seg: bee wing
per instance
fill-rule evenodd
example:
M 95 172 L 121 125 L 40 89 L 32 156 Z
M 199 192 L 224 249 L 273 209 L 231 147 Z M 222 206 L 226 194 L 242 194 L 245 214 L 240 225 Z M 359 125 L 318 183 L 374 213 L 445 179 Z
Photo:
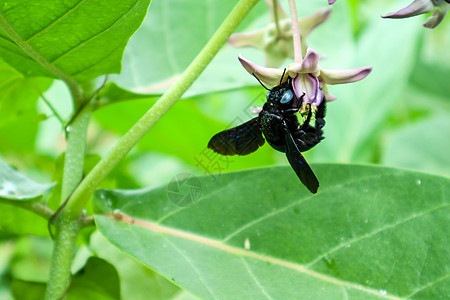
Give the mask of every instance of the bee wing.
M 312 170 L 299 150 L 289 130 L 285 127 L 286 150 L 286 154 L 288 161 L 300 180 L 308 189 L 311 193 L 316 193 L 319 186 L 318 180 Z
M 218 133 L 212 137 L 208 144 L 208 148 L 212 149 L 215 152 L 224 155 L 246 155 L 256 151 L 259 147 L 263 145 L 265 141 L 262 135 L 260 126 L 258 122 L 258 117 L 251 120 L 238 126 Z

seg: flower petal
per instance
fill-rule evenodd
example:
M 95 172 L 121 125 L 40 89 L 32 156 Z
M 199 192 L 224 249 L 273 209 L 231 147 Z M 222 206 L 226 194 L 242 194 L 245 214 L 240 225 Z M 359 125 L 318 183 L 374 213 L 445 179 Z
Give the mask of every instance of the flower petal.
M 251 74 L 256 76 L 259 80 L 266 84 L 270 86 L 274 86 L 279 84 L 282 75 L 284 71 L 283 69 L 269 68 L 260 66 L 244 58 L 239 54 L 238 58 L 243 67 Z
M 329 102 L 337 99 L 337 97 L 329 93 L 328 88 L 326 84 L 323 84 L 322 89 L 323 94 L 326 101 Z
M 296 74 L 309 73 L 314 73 L 320 70 L 319 65 L 318 67 L 319 58 L 319 54 L 310 48 L 308 48 L 305 57 L 301 63 L 293 63 L 289 64 L 287 68 L 289 76 L 292 78 L 296 78 Z
M 423 26 L 431 29 L 437 27 L 435 26 L 439 25 L 446 15 L 449 10 L 450 10 L 450 4 L 444 3 L 440 6 L 436 7 L 436 11 L 431 15 L 423 25 Z
M 384 18 L 405 18 L 418 15 L 421 14 L 430 12 L 434 10 L 434 6 L 432 2 L 429 0 L 416 0 L 411 3 L 411 4 L 404 8 L 396 12 L 387 14 L 382 16 Z
M 328 4 L 330 5 L 335 3 L 337 0 L 328 0 Z
M 301 36 L 307 36 L 313 29 L 327 20 L 332 10 L 331 8 L 322 8 L 317 11 L 312 15 L 308 17 L 298 19 L 299 27 L 299 31 Z
M 363 67 L 359 68 L 343 70 L 327 70 L 323 69 L 320 71 L 320 75 L 325 83 L 330 84 L 337 84 L 355 82 L 364 79 L 372 71 L 372 67 Z
M 264 30 L 260 30 L 250 33 L 240 33 L 232 34 L 228 40 L 227 43 L 231 46 L 236 48 L 241 47 L 247 47 L 245 46 L 261 49 L 263 49 L 264 43 Z
M 305 94 L 302 105 L 307 104 L 312 104 L 318 106 L 322 100 L 323 96 L 322 92 L 319 87 L 319 82 L 317 78 L 311 74 L 302 75 L 304 74 L 298 74 L 293 81 L 293 87 L 296 97 L 300 98 L 304 92 Z

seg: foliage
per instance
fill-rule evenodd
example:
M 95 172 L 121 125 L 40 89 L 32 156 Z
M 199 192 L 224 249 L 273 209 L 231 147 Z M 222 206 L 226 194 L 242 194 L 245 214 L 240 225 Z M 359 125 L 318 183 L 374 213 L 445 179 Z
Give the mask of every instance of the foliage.
M 308 35 L 308 45 L 323 56 L 319 64 L 326 69 L 348 69 L 370 64 L 374 71 L 363 81 L 353 84 L 327 87 L 338 99 L 327 104 L 325 140 L 304 155 L 321 182 L 318 194 L 313 196 L 299 182 L 283 155 L 266 145 L 247 157 L 221 157 L 206 149 L 210 136 L 252 118 L 250 108 L 264 104 L 266 91 L 238 64 L 238 53 L 262 65 L 265 54 L 253 48 L 236 49 L 223 44 L 232 32 L 247 32 L 263 28 L 270 18 L 266 3 L 254 0 L 229 1 L 71 0 L 38 1 L 10 0 L 0 3 L 0 275 L 0 299 L 56 299 L 63 295 L 68 299 L 271 299 L 445 299 L 450 293 L 449 213 L 450 161 L 448 157 L 450 121 L 450 42 L 448 18 L 433 30 L 421 27 L 427 15 L 403 20 L 379 19 L 381 15 L 400 7 L 389 1 L 362 0 L 336 1 L 329 19 Z M 299 17 L 307 16 L 328 5 L 325 1 L 297 0 Z

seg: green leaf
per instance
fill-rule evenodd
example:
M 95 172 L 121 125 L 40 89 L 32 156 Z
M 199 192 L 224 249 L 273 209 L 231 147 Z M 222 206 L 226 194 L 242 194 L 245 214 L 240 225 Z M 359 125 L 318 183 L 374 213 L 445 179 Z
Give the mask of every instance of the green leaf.
M 93 251 L 100 257 L 113 264 L 119 274 L 120 279 L 121 299 L 126 300 L 156 300 L 169 299 L 182 290 L 160 275 L 146 267 L 145 265 L 129 256 L 112 245 L 98 232 L 91 236 L 89 248 Z
M 50 184 L 41 184 L 34 181 L 16 171 L 9 166 L 7 164 L 0 160 L 0 199 L 17 200 L 28 200 L 35 199 L 41 196 L 49 190 L 53 186 Z
M 117 272 L 113 266 L 100 258 L 94 257 L 90 257 L 84 268 L 77 273 L 73 277 L 65 299 L 70 300 L 77 300 L 81 299 L 90 300 L 107 300 L 120 299 L 120 293 L 119 278 Z M 11 288 L 16 299 L 21 300 L 39 300 L 44 298 L 46 284 L 44 283 L 20 280 L 15 279 L 12 283 Z
M 450 139 L 444 137 L 450 137 L 450 114 L 443 114 L 434 118 L 413 124 L 392 133 L 389 137 L 385 146 L 383 163 L 394 166 L 419 170 L 450 176 L 450 161 L 448 153 L 448 149 L 450 149 Z
M 152 3 L 150 10 L 142 25 L 132 38 L 124 53 L 123 69 L 120 75 L 110 77 L 121 87 L 145 94 L 161 93 L 181 74 L 196 56 L 238 1 L 234 0 L 223 1 L 191 0 L 180 1 L 176 0 L 165 0 Z M 244 70 L 238 61 L 237 56 L 240 50 L 225 46 L 201 76 L 187 92 L 185 96 L 190 96 L 239 87 L 250 84 L 257 85 L 256 81 Z M 240 25 L 241 29 L 249 26 L 249 23 L 260 17 L 267 19 L 267 5 L 261 0 Z
M 41 217 L 31 212 L 18 207 L 12 206 L 24 201 L 28 202 L 38 200 L 53 186 L 50 184 L 42 184 L 34 181 L 16 171 L 0 160 L 0 231 L 18 234 L 33 234 L 41 236 L 48 236 L 47 221 Z
M 178 207 L 168 200 L 168 187 L 149 190 L 100 190 L 94 198 L 97 225 L 103 235 L 121 250 L 133 256 L 197 296 L 204 298 L 255 299 L 262 298 L 295 299 L 300 295 L 305 299 L 444 299 L 449 293 L 450 247 L 446 231 L 450 226 L 449 199 L 450 179 L 389 168 L 352 165 L 336 165 L 320 164 L 312 166 L 321 184 L 318 194 L 312 195 L 299 182 L 292 170 L 287 167 L 276 167 L 224 174 L 215 180 L 210 177 L 200 177 L 193 187 L 185 186 L 186 196 L 194 205 L 187 207 Z
M 113 0 L 109 1 L 95 0 L 88 0 L 84 1 L 74 0 L 65 1 L 61 0 L 50 1 L 42 0 L 33 1 L 21 0 L 14 0 L 3 3 L 0 7 L 0 56 L 21 73 L 27 76 L 41 76 L 61 78 L 67 80 L 85 81 L 107 73 L 116 73 L 120 71 L 122 54 L 129 38 L 139 26 L 145 16 L 150 0 Z
M 110 264 L 104 260 L 96 257 L 90 257 L 83 269 L 73 276 L 66 300 L 76 300 L 80 299 L 93 300 L 101 300 L 120 299 L 120 290 L 119 277 L 117 272 L 113 265 Z
M 14 296 L 14 299 L 21 300 L 41 300 L 45 298 L 45 294 L 46 284 L 44 283 L 28 281 L 14 279 L 11 283 L 11 290 Z
M 151 96 L 143 94 L 134 93 L 130 91 L 123 89 L 113 82 L 109 82 L 102 88 L 98 95 L 99 99 L 100 99 L 98 104 L 100 108 L 101 107 L 118 102 L 123 101 L 142 99 L 146 99 L 151 98 L 160 97 L 155 95 Z

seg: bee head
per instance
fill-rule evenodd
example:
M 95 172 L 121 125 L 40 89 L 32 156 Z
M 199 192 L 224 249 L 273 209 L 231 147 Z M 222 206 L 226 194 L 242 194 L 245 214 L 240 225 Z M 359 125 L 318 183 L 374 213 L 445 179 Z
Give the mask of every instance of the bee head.
M 281 84 L 272 88 L 267 94 L 267 102 L 272 105 L 281 108 L 288 108 L 292 107 L 297 100 L 294 92 L 292 87 L 291 78 L 288 78 L 288 80 Z

